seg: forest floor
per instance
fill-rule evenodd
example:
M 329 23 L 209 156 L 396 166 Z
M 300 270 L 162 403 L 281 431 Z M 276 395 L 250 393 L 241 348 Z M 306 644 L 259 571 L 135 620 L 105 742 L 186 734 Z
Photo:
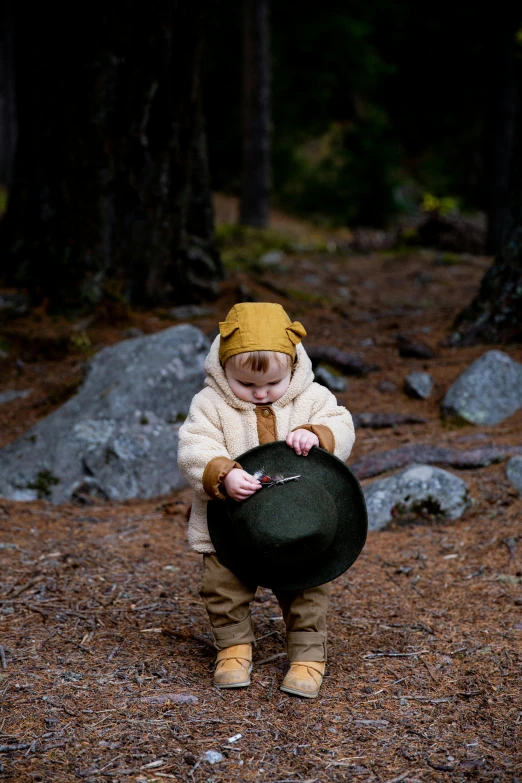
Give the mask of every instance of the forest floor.
M 350 570 L 334 582 L 329 621 L 329 661 L 324 685 L 317 701 L 300 700 L 278 690 L 286 669 L 283 624 L 271 592 L 261 588 L 252 607 L 257 638 L 251 687 L 241 691 L 218 691 L 212 687 L 213 654 L 207 621 L 198 594 L 200 556 L 187 548 L 186 533 L 190 494 L 186 489 L 155 501 L 54 506 L 44 500 L 28 503 L 0 502 L 0 777 L 16 782 L 117 781 L 136 783 L 311 783 L 520 782 L 522 775 L 521 635 L 522 631 L 521 500 L 506 480 L 504 463 L 484 468 L 452 471 L 468 482 L 474 505 L 457 521 L 438 521 L 428 516 L 396 523 L 385 531 L 369 534 L 364 552 Z M 335 250 L 287 254 L 276 267 L 251 266 L 231 272 L 209 314 L 191 321 L 210 336 L 231 305 L 250 292 L 254 298 L 282 303 L 309 330 L 305 345 L 332 345 L 355 352 L 379 369 L 363 377 L 348 377 L 348 390 L 337 397 L 352 411 L 423 415 L 428 422 L 385 429 L 359 429 L 350 463 L 365 455 L 415 442 L 464 448 L 474 445 L 521 445 L 522 411 L 495 427 L 459 426 L 440 417 L 440 402 L 448 386 L 486 347 L 458 349 L 444 345 L 456 312 L 471 299 L 491 259 L 419 249 L 364 255 Z M 7 356 L 0 362 L 1 389 L 32 389 L 27 397 L 0 405 L 0 445 L 7 444 L 62 403 L 77 388 L 86 354 L 127 337 L 132 326 L 148 334 L 177 323 L 166 310 L 120 312 L 117 308 L 77 322 L 48 316 L 44 308 L 10 321 L 2 329 Z M 403 391 L 404 378 L 412 369 L 431 372 L 436 390 L 427 401 L 410 399 Z M 401 358 L 397 346 L 398 334 L 430 346 L 436 355 L 430 359 Z M 522 362 L 522 346 L 497 346 Z M 292 232 L 307 228 L 293 222 Z

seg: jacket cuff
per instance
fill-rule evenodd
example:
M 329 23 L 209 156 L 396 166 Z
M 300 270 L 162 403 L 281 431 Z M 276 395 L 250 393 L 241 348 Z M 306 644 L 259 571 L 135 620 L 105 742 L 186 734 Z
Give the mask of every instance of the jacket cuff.
M 319 440 L 319 446 L 333 454 L 335 447 L 335 441 L 334 434 L 328 426 L 319 424 L 303 424 L 293 429 L 292 431 L 300 429 L 308 430 L 316 435 Z
M 230 471 L 235 468 L 242 469 L 239 463 L 227 457 L 221 456 L 214 458 L 208 462 L 205 468 L 202 479 L 203 490 L 213 499 L 223 500 L 226 499 L 226 492 L 222 483 Z

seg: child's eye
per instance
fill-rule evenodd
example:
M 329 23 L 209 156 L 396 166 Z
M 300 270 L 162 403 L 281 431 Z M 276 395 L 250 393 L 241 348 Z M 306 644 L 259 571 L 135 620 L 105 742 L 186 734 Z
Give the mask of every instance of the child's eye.
M 279 384 L 281 382 L 279 381 L 273 381 L 275 382 L 270 382 L 269 385 L 271 386 L 275 386 Z
M 241 385 L 243 385 L 245 387 L 249 387 L 253 386 L 253 384 L 249 382 L 241 382 L 240 380 Z

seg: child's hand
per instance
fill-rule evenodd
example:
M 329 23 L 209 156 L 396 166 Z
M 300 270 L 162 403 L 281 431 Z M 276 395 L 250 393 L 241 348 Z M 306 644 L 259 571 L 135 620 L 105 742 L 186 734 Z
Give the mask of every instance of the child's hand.
M 314 446 L 319 446 L 319 438 L 313 433 L 304 429 L 298 429 L 289 433 L 286 439 L 286 444 L 295 450 L 296 454 L 300 455 L 307 456 L 310 450 Z
M 242 469 L 234 468 L 227 474 L 223 482 L 225 486 L 228 496 L 237 501 L 241 501 L 249 497 L 262 487 L 261 483 L 251 475 Z

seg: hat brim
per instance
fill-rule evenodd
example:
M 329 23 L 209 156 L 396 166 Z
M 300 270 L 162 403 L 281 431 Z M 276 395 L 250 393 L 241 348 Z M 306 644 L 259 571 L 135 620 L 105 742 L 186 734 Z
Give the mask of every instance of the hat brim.
M 367 533 L 367 513 L 363 492 L 356 477 L 344 462 L 328 452 L 318 447 L 312 448 L 306 457 L 300 456 L 283 441 L 276 441 L 252 449 L 235 458 L 249 474 L 262 469 L 268 474 L 278 473 L 287 476 L 299 474 L 305 493 L 307 478 L 327 489 L 335 504 L 338 514 L 337 532 L 327 549 L 306 565 L 298 562 L 281 567 L 275 564 L 262 566 L 249 555 L 247 561 L 238 536 L 234 536 L 233 505 L 237 502 L 230 499 L 224 501 L 209 501 L 207 511 L 207 518 L 210 537 L 219 558 L 235 574 L 246 583 L 268 587 L 277 592 L 301 590 L 327 583 L 344 573 L 355 561 L 364 547 Z M 259 490 L 259 492 L 277 492 L 278 486 Z M 284 522 L 284 505 L 281 509 L 281 522 Z

